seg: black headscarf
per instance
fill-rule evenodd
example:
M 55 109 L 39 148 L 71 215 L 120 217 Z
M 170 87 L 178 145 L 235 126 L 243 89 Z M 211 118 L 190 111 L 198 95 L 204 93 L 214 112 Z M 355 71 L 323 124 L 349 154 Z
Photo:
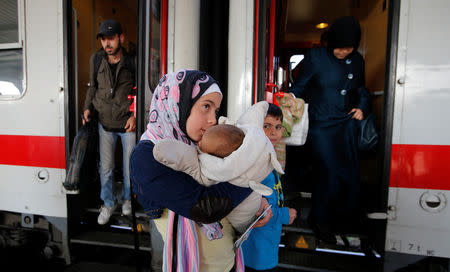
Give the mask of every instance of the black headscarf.
M 184 77 L 184 80 L 179 84 L 180 92 L 180 104 L 179 102 L 180 109 L 179 124 L 182 131 L 187 135 L 186 124 L 188 118 L 190 114 L 192 107 L 195 103 L 205 92 L 212 84 L 218 84 L 215 80 L 205 72 L 193 70 L 185 70 L 177 73 L 177 79 Z M 193 98 L 192 95 L 193 91 L 196 84 L 198 84 L 200 88 L 199 92 Z
M 327 34 L 327 47 L 331 49 L 347 47 L 354 47 L 355 52 L 359 45 L 361 37 L 361 29 L 358 21 L 354 17 L 350 16 L 345 16 L 337 19 L 332 25 L 329 30 Z
M 221 93 L 216 81 L 210 76 L 204 72 L 193 70 L 183 70 L 176 72 L 167 74 L 162 77 L 154 91 L 150 108 L 149 121 L 146 132 L 142 135 L 141 139 L 148 140 L 155 142 L 162 139 L 173 139 L 185 142 L 187 144 L 192 144 L 193 140 L 189 138 L 186 128 L 186 123 L 193 106 L 198 99 L 209 91 Z

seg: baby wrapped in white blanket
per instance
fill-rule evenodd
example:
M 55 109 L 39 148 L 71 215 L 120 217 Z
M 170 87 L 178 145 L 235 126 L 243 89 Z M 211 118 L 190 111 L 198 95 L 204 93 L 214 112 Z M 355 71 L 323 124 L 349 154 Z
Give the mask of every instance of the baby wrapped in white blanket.
M 253 192 L 226 217 L 237 232 L 243 232 L 253 220 L 260 206 L 261 195 L 272 195 L 272 189 L 260 183 L 274 169 L 283 175 L 281 166 L 277 159 L 275 151 L 272 144 L 265 134 L 263 129 L 264 119 L 267 113 L 268 103 L 263 100 L 251 106 L 235 123 L 222 116 L 219 120 L 219 125 L 212 127 L 205 132 L 197 148 L 185 144 L 179 141 L 171 140 L 163 140 L 156 143 L 153 152 L 156 160 L 175 170 L 184 172 L 190 175 L 205 187 L 222 182 L 229 182 L 237 186 L 253 188 Z

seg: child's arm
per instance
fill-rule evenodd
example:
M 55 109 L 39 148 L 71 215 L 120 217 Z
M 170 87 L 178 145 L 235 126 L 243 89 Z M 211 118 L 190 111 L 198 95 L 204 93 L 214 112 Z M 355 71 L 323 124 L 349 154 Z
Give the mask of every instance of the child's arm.
M 290 217 L 289 208 L 287 207 L 274 207 L 274 204 L 272 207 L 273 215 L 272 222 L 269 223 L 279 225 L 283 224 L 284 225 L 289 225 L 290 223 Z
M 200 167 L 197 150 L 195 147 L 191 146 L 179 141 L 166 139 L 157 142 L 153 150 L 153 154 L 155 159 L 159 162 L 177 171 L 181 171 L 191 176 L 200 184 L 206 186 L 210 186 L 217 183 L 204 176 L 201 171 Z

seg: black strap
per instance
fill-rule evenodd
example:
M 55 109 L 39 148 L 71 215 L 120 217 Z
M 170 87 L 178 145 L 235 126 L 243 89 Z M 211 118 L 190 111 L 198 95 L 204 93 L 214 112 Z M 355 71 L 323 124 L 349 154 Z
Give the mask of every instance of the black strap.
M 178 227 L 178 223 L 179 217 L 178 219 L 178 214 L 175 213 L 174 218 L 173 227 L 172 246 L 172 271 L 177 271 L 177 237 Z
M 98 51 L 95 55 L 94 60 L 94 86 L 97 90 L 98 86 L 98 82 L 97 78 L 98 72 L 101 62 L 103 58 L 103 56 L 102 51 Z

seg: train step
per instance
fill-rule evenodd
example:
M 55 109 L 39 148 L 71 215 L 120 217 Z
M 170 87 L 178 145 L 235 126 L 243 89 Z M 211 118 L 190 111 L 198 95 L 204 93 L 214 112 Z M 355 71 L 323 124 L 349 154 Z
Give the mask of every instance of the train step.
M 85 209 L 81 216 L 74 220 L 76 224 L 72 225 L 71 231 L 69 237 L 71 243 L 102 246 L 122 248 L 131 249 L 135 249 L 135 233 L 137 233 L 138 246 L 140 250 L 149 251 L 151 250 L 150 244 L 149 223 L 148 217 L 146 215 L 143 211 L 135 211 L 136 225 L 135 229 L 133 226 L 133 219 L 132 215 L 126 216 L 121 213 L 121 208 L 119 205 L 111 216 L 108 222 L 104 225 L 99 225 L 97 222 L 97 218 L 99 214 L 99 208 L 89 208 Z
M 97 230 L 93 231 L 85 231 L 71 238 L 70 241 L 72 243 L 103 246 L 121 248 L 131 249 L 135 249 L 135 240 L 134 233 L 119 232 L 113 231 L 100 231 Z M 146 251 L 151 251 L 150 240 L 150 235 L 139 232 L 138 239 L 139 250 Z
M 350 272 L 371 271 L 380 271 L 381 261 L 380 259 L 372 258 L 372 256 L 364 255 L 335 254 L 328 252 L 315 251 L 313 252 L 299 249 L 295 250 L 281 247 L 279 251 L 279 262 L 278 267 L 291 271 L 291 270 L 304 271 L 319 271 L 323 272 L 340 271 Z

